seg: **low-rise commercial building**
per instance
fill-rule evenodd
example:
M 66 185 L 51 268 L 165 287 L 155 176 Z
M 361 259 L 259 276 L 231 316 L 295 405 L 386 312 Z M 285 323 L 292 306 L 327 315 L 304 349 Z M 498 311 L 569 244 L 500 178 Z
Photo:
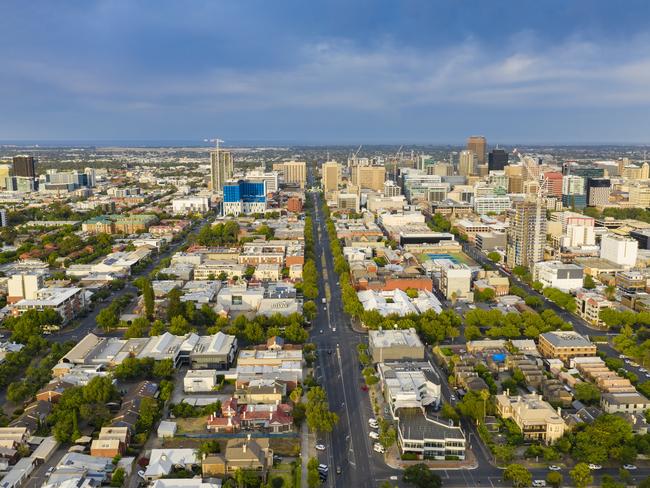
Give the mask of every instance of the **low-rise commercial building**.
M 384 330 L 369 330 L 369 352 L 374 362 L 384 362 L 388 360 L 424 360 L 424 346 L 413 327 L 408 329 Z
M 563 291 L 572 291 L 581 288 L 583 284 L 584 271 L 582 267 L 569 263 L 564 263 L 560 261 L 543 261 L 535 263 L 533 270 L 533 279 L 542 283 L 546 287 L 551 287 L 559 289 Z
M 414 362 L 408 361 L 378 363 L 377 367 L 384 396 L 392 414 L 395 418 L 398 410 L 405 408 L 425 408 L 439 405 L 441 400 L 441 380 L 429 362 L 425 361 Z
M 466 437 L 461 428 L 453 425 L 448 421 L 427 416 L 421 409 L 415 408 L 399 409 L 397 413 L 397 431 L 399 445 L 403 453 L 413 453 L 421 459 L 434 459 L 438 460 L 451 459 L 465 460 Z

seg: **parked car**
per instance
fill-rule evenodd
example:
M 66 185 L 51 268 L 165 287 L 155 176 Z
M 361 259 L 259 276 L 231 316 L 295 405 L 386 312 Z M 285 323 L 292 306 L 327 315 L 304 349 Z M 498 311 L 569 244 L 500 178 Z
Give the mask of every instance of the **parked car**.
M 546 481 L 544 480 L 535 480 L 532 482 L 532 486 L 535 487 L 546 487 Z
M 381 453 L 385 453 L 385 450 L 383 446 L 379 443 L 375 443 L 373 446 L 373 450 L 376 452 Z
M 316 444 L 315 447 L 316 450 L 321 451 L 325 451 L 326 449 L 325 445 L 321 444 Z
M 377 440 L 379 439 L 379 435 L 378 433 L 374 431 L 370 431 L 369 433 L 369 437 L 372 439 Z
M 598 470 L 602 469 L 602 466 L 597 464 L 589 464 L 588 466 L 590 470 Z
M 362 391 L 367 392 L 368 390 L 368 386 L 366 385 L 362 385 L 361 388 Z
M 561 469 L 562 468 L 556 465 L 550 465 L 548 468 L 549 470 L 554 471 L 560 471 Z
M 628 470 L 635 470 L 638 468 L 634 465 L 630 464 L 625 464 L 624 466 L 623 464 L 623 469 Z

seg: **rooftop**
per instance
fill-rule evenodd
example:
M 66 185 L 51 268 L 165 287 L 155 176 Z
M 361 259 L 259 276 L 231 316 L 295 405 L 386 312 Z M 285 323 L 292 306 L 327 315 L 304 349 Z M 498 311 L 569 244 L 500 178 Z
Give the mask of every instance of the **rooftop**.
M 539 335 L 556 347 L 589 347 L 594 345 L 586 338 L 575 331 L 553 331 Z
M 386 330 L 373 330 L 369 331 L 369 337 L 371 345 L 382 348 L 406 346 L 409 347 L 424 347 L 414 328 L 410 328 L 408 329 Z

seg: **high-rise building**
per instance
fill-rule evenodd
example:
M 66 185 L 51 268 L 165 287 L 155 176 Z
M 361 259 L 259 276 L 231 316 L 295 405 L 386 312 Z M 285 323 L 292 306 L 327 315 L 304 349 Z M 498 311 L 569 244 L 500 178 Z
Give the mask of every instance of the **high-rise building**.
M 503 170 L 508 164 L 508 153 L 502 149 L 496 148 L 491 151 L 488 156 L 488 167 L 489 171 L 499 171 Z
M 548 195 L 557 197 L 561 199 L 563 192 L 563 176 L 561 172 L 554 171 L 552 172 L 545 172 L 544 176 L 547 180 Z
M 237 181 L 228 181 L 223 187 L 223 214 L 237 216 L 241 214 L 266 213 L 266 184 L 264 181 L 260 182 L 254 182 L 243 180 Z
M 387 180 L 386 182 L 385 180 L 383 194 L 386 197 L 393 197 L 400 196 L 401 194 L 401 188 L 391 180 Z
M 215 193 L 222 194 L 225 182 L 233 177 L 234 169 L 233 160 L 231 152 L 218 149 L 210 152 L 211 161 L 210 190 Z
M 426 169 L 427 174 L 431 175 L 446 176 L 453 176 L 453 165 L 449 163 L 443 162 L 439 162 L 435 164 L 428 166 Z
M 476 153 L 472 150 L 467 149 L 460 152 L 459 158 L 459 162 L 458 171 L 460 175 L 464 176 L 477 175 L 477 158 Z
M 12 176 L 12 172 L 13 168 L 12 165 L 7 164 L 4 164 L 0 165 L 0 187 L 5 188 L 6 188 L 6 180 L 7 178 Z
M 334 161 L 327 161 L 322 166 L 322 187 L 324 192 L 326 193 L 338 190 L 341 178 L 341 173 L 342 167 L 338 162 Z
M 352 183 L 362 189 L 371 189 L 378 192 L 382 192 L 385 180 L 386 171 L 384 166 L 357 166 L 353 168 Z
M 254 182 L 265 182 L 267 194 L 277 193 L 279 189 L 279 174 L 277 171 L 265 172 L 261 169 L 257 169 L 246 173 L 246 180 Z
M 511 268 L 518 266 L 525 266 L 532 270 L 535 263 L 543 260 L 543 250 L 546 237 L 546 213 L 544 209 L 538 213 L 537 202 L 525 201 L 514 202 L 512 209 L 508 210 L 510 225 L 507 232 L 506 257 L 506 263 Z M 539 215 L 540 221 L 536 223 Z
M 638 252 L 638 241 L 632 238 L 611 234 L 605 234 L 601 239 L 600 257 L 622 266 L 629 268 L 635 266 Z
M 562 197 L 563 206 L 571 208 L 584 208 L 587 204 L 586 186 L 585 177 L 570 174 L 563 176 Z
M 523 193 L 523 166 L 519 165 L 509 165 L 504 168 L 505 174 L 508 179 L 508 193 Z
M 587 204 L 590 206 L 602 206 L 608 204 L 611 191 L 611 181 L 607 178 L 587 178 Z
M 644 183 L 639 182 L 635 182 L 629 186 L 629 204 L 635 207 L 646 208 L 650 207 L 650 186 Z
M 482 165 L 486 163 L 486 152 L 487 144 L 485 136 L 470 136 L 467 141 L 467 149 L 473 151 L 476 156 L 478 164 Z
M 306 162 L 302 161 L 289 161 L 282 163 L 282 171 L 284 178 L 284 182 L 287 184 L 297 185 L 301 188 L 305 188 L 306 178 Z
M 13 157 L 13 176 L 35 178 L 36 174 L 35 165 L 36 161 L 33 156 L 23 155 L 18 155 Z

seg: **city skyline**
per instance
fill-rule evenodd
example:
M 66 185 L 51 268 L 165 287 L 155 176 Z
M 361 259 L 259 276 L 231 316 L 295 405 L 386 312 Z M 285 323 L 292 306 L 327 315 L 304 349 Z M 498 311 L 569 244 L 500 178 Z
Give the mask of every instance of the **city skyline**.
M 7 40 L 0 48 L 4 60 L 0 96 L 5 116 L 0 123 L 0 140 L 139 140 L 202 139 L 215 132 L 227 140 L 294 141 L 298 143 L 461 143 L 467 134 L 482 133 L 493 143 L 645 143 L 650 126 L 646 114 L 650 99 L 646 93 L 650 62 L 644 48 L 649 35 L 643 21 L 649 8 L 644 2 L 631 2 L 624 10 L 606 2 L 547 2 L 542 5 L 524 5 L 511 1 L 457 5 L 453 2 L 333 2 L 317 6 L 288 1 L 270 6 L 261 1 L 244 4 L 197 2 L 191 8 L 163 1 L 154 10 L 133 2 L 77 2 L 55 5 L 40 1 L 24 5 L 11 1 L 0 6 L 0 24 Z

